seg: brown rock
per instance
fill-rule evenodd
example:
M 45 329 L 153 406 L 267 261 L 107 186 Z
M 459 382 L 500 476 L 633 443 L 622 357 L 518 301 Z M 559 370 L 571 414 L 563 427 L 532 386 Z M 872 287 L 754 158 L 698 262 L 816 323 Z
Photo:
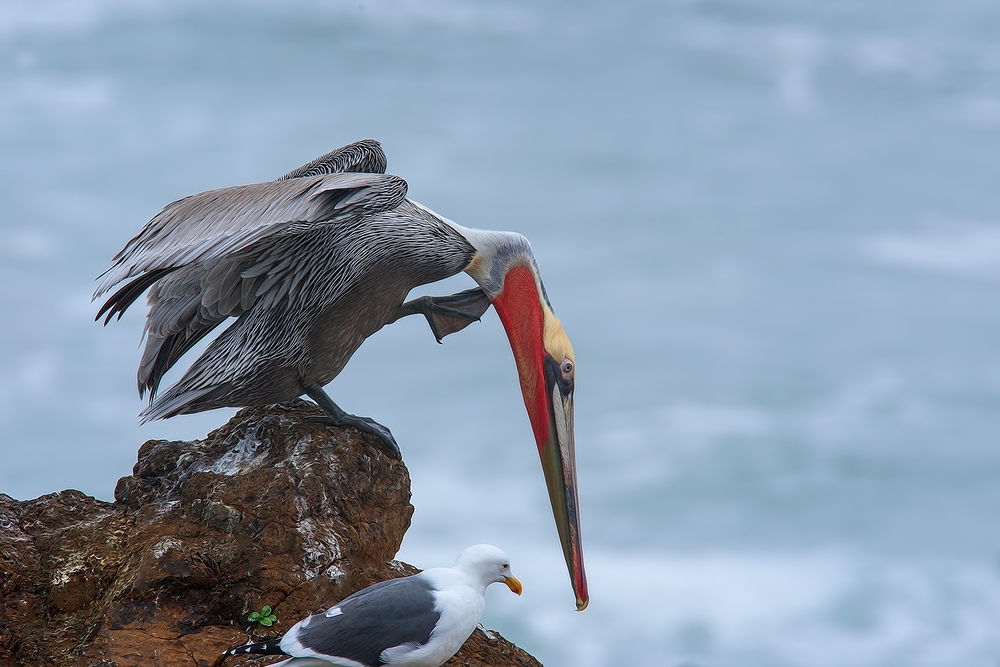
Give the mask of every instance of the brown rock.
M 304 420 L 317 408 L 302 401 L 289 405 L 246 409 L 204 440 L 189 442 L 149 441 L 141 446 L 132 476 L 119 479 L 112 504 L 70 490 L 20 502 L 0 493 L 0 665 L 177 665 L 206 666 L 215 664 L 224 650 L 245 643 L 279 636 L 297 621 L 374 582 L 417 572 L 413 567 L 392 560 L 412 518 L 408 472 L 402 462 L 388 459 L 357 430 L 336 430 Z M 478 630 L 448 665 L 539 665 L 532 657 L 495 634 Z M 279 620 L 270 628 L 248 628 L 247 615 L 267 604 Z M 273 658 L 227 660 L 226 665 L 266 664 Z

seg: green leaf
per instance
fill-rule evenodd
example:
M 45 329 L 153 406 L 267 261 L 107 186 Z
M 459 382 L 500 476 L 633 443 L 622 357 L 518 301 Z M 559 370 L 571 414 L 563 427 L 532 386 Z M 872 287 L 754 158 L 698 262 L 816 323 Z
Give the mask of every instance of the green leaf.
M 272 623 L 277 621 L 277 619 L 276 615 L 272 614 L 267 617 Z
M 272 616 L 268 616 L 260 619 L 259 622 L 260 625 L 268 627 L 272 625 L 273 621 Z
M 266 605 L 264 606 L 263 606 L 260 612 L 260 615 L 265 617 L 271 614 L 272 609 L 270 606 Z
M 248 620 L 252 622 L 257 622 L 261 620 L 262 616 L 257 612 L 253 612 L 249 615 Z

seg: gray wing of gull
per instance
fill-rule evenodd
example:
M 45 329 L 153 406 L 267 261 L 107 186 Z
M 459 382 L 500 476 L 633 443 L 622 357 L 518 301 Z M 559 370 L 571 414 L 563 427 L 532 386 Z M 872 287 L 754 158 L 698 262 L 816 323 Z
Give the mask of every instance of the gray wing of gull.
M 281 648 L 291 655 L 303 657 L 318 654 L 332 658 L 345 658 L 364 665 L 379 665 L 382 652 L 390 648 L 408 645 L 415 649 L 427 643 L 440 618 L 432 588 L 422 576 L 416 575 L 378 583 L 353 595 L 333 607 L 329 612 L 312 616 L 302 622 L 282 639 Z
M 147 340 L 137 377 L 140 396 L 148 389 L 154 395 L 163 374 L 195 344 L 228 317 L 237 317 L 259 302 L 265 307 L 301 296 L 301 290 L 317 282 L 309 279 L 316 257 L 309 250 L 319 236 L 344 250 L 344 258 L 350 258 L 351 232 L 367 216 L 394 209 L 404 200 L 407 186 L 400 177 L 365 173 L 343 173 L 331 175 L 293 178 L 275 182 L 227 188 L 195 195 L 170 204 L 125 246 L 94 296 L 99 296 L 123 280 L 132 279 L 110 297 L 97 315 L 119 316 L 148 288 L 149 311 L 145 332 Z M 362 267 L 339 266 L 323 281 L 323 297 L 331 301 L 348 288 Z

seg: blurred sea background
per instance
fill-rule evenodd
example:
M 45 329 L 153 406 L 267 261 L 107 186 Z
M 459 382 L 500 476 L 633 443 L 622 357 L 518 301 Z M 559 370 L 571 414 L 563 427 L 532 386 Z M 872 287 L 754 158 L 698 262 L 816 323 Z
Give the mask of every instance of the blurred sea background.
M 520 231 L 531 238 L 549 294 L 577 353 L 576 435 L 591 607 L 576 614 L 508 344 L 494 312 L 438 347 L 422 319 L 403 320 L 369 339 L 328 391 L 346 410 L 375 417 L 394 431 L 412 475 L 415 516 L 399 557 L 422 567 L 449 564 L 466 545 L 486 541 L 505 548 L 526 588 L 522 599 L 491 589 L 485 622 L 551 666 L 996 666 L 1000 660 L 1000 77 L 1000 4 L 975 0 L 793 2 L 789 0 L 680 0 L 659 2 L 255 1 L 0 0 L 0 491 L 22 499 L 71 487 L 107 500 L 147 438 L 200 438 L 235 411 L 218 411 L 140 426 L 134 376 L 144 311 L 141 301 L 120 323 L 94 324 L 93 281 L 120 247 L 168 202 L 206 189 L 269 180 L 351 140 L 377 138 L 414 199 L 466 226 Z M 422 291 L 443 295 L 473 285 L 462 275 Z

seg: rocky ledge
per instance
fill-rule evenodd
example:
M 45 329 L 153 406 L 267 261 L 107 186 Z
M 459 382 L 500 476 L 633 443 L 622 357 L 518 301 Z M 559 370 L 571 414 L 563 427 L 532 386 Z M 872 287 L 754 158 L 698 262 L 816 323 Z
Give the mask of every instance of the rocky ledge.
M 413 515 L 408 472 L 403 463 L 386 458 L 355 429 L 339 431 L 304 420 L 317 409 L 301 400 L 291 405 L 246 409 L 203 440 L 188 442 L 150 441 L 141 446 L 132 476 L 119 479 L 113 504 L 70 490 L 20 502 L 0 493 L 0 665 L 209 666 L 217 663 L 222 652 L 230 647 L 281 635 L 297 621 L 374 582 L 417 572 L 416 568 L 393 560 Z M 539 665 L 532 657 L 493 632 L 477 631 L 448 665 Z M 249 613 L 270 605 L 278 620 L 269 628 L 246 622 Z M 275 658 L 226 660 L 226 665 L 265 665 Z

